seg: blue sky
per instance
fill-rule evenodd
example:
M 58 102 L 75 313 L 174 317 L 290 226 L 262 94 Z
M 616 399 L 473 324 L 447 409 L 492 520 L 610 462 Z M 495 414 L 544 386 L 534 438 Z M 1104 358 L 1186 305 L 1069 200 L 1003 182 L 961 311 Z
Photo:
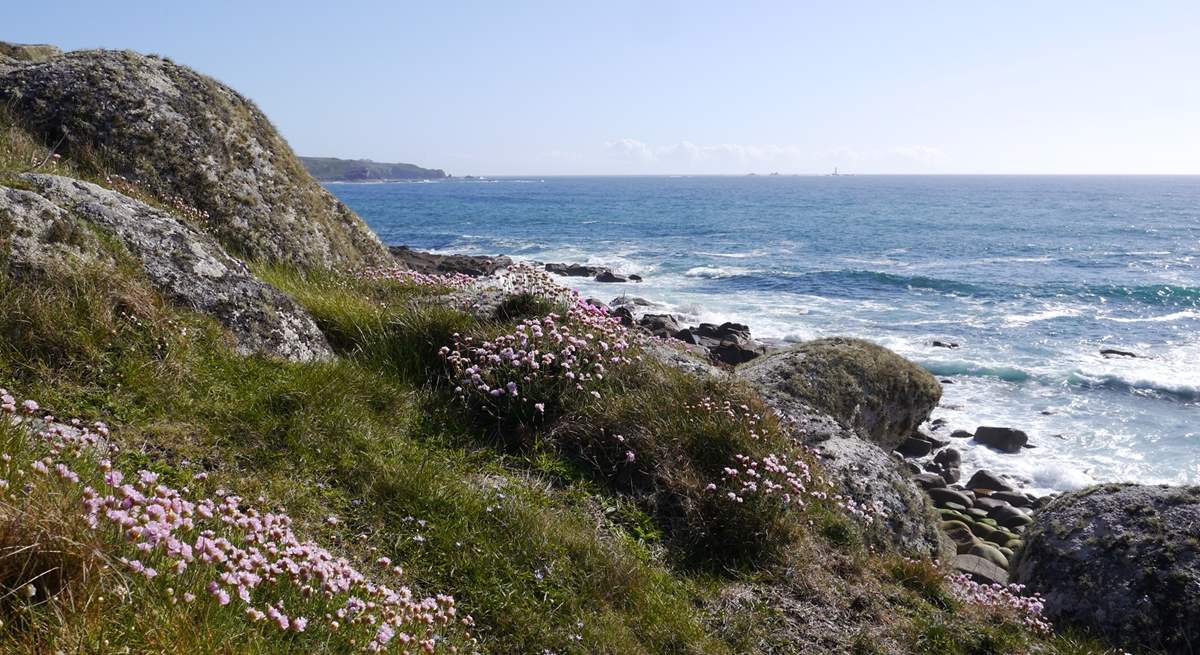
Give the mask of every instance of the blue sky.
M 96 2 L 14 3 L 5 8 L 0 40 L 53 43 L 68 49 L 107 47 L 158 53 L 212 75 L 254 99 L 301 154 L 372 158 L 445 168 L 455 174 L 825 173 L 833 168 L 862 173 L 1200 173 L 1200 2 L 639 2 L 288 2 Z

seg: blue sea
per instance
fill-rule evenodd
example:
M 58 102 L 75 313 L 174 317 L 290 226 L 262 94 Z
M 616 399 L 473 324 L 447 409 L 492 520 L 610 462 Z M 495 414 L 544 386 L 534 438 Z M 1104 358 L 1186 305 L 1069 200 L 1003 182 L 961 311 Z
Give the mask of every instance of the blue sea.
M 1200 484 L 1200 177 L 932 176 L 558 177 L 387 184 L 333 184 L 330 189 L 364 218 L 385 242 L 448 253 L 506 254 L 519 259 L 600 264 L 645 277 L 640 284 L 604 284 L 568 277 L 561 281 L 604 301 L 628 293 L 656 303 L 650 311 L 677 313 L 689 322 L 746 322 L 755 337 L 784 343 L 840 334 L 868 338 L 911 358 L 948 383 L 937 416 L 948 420 L 948 430 L 1000 424 L 1026 430 L 1037 447 L 1012 456 L 962 442 L 965 472 L 982 467 L 1015 476 L 1033 491 L 1059 491 L 1105 480 Z M 1139 358 L 1104 358 L 1102 347 L 1136 352 Z M 934 340 L 960 344 L 957 349 L 933 347 Z

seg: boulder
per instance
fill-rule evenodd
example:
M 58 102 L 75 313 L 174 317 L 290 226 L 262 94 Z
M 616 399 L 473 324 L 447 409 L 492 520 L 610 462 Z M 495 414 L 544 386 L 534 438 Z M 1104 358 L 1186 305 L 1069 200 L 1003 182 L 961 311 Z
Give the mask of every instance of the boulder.
M 1007 572 L 1009 566 L 1009 562 L 1007 558 L 999 549 L 999 547 L 991 545 L 987 543 L 976 543 L 969 549 L 967 554 L 977 556 L 987 560 L 993 564 Z
M 931 488 L 926 491 L 934 502 L 936 506 L 942 506 L 948 503 L 954 503 L 964 507 L 971 507 L 973 503 L 972 499 L 963 492 L 948 488 Z
M 554 263 L 548 263 L 543 266 L 546 271 L 551 273 L 565 276 L 582 277 L 594 277 L 604 273 L 611 273 L 609 268 L 597 266 L 590 266 L 578 264 Z
M 628 275 L 628 280 L 632 282 L 642 282 L 643 278 L 639 275 L 635 274 Z
M 951 566 L 956 570 L 968 576 L 977 583 L 989 585 L 994 584 L 1006 585 L 1009 579 L 1008 570 L 985 558 L 970 554 L 958 554 L 951 562 Z
M 956 449 L 948 448 L 939 451 L 934 457 L 932 462 L 927 463 L 925 466 L 926 470 L 940 475 L 947 484 L 952 484 L 959 481 L 961 477 L 961 455 Z
M 945 481 L 941 476 L 935 473 L 921 473 L 912 476 L 913 482 L 922 488 L 927 489 L 945 487 Z
M 1033 506 L 1033 500 L 1028 496 L 1019 492 L 1007 490 L 995 491 L 991 496 L 992 499 L 1006 503 L 1015 507 L 1024 508 Z
M 1060 496 L 1039 511 L 1032 526 L 1024 535 L 1025 544 L 1014 567 L 1016 581 L 1045 596 L 1045 613 L 1052 621 L 1094 631 L 1131 650 L 1177 653 L 1195 653 L 1200 636 L 1200 487 L 1179 487 L 1121 484 L 1107 484 Z
M 630 281 L 627 277 L 616 274 L 608 270 L 604 270 L 596 275 L 594 278 L 595 281 L 605 283 L 622 283 Z
M 478 256 L 453 254 L 445 255 L 429 253 L 412 249 L 406 246 L 392 246 L 387 249 L 393 257 L 410 270 L 425 274 L 452 274 L 456 273 L 476 277 L 492 275 L 512 265 L 512 260 L 505 256 Z
M 1107 358 L 1114 357 L 1137 358 L 1140 356 L 1135 353 L 1128 351 L 1110 348 L 1106 348 L 1099 351 L 1101 355 Z
M 1004 481 L 1000 476 L 986 469 L 982 469 L 975 472 L 971 477 L 965 486 L 971 490 L 982 489 L 996 491 L 1012 491 L 1013 487 Z
M 70 178 L 38 174 L 23 175 L 20 181 L 34 188 L 34 192 L 1 188 L 0 213 L 13 223 L 14 232 L 26 234 L 19 238 L 44 240 L 47 244 L 18 254 L 17 262 L 44 269 L 54 265 L 52 260 L 62 255 L 74 257 L 71 248 L 95 259 L 101 250 L 88 229 L 72 232 L 57 226 L 69 219 L 73 224 L 86 223 L 116 238 L 141 265 L 149 281 L 169 300 L 214 317 L 231 331 L 240 352 L 267 354 L 301 362 L 331 358 L 333 353 L 311 316 L 287 295 L 256 279 L 242 262 L 228 255 L 213 238 L 196 230 L 172 214 L 97 185 Z M 41 213 L 43 222 L 25 220 L 30 214 L 30 207 Z M 33 255 L 51 258 L 42 262 L 28 261 Z M 46 220 L 56 221 L 46 228 Z M 16 242 L 17 249 L 28 247 Z
M 803 343 L 760 358 L 740 368 L 739 376 L 756 386 L 770 389 L 814 410 L 831 416 L 863 437 L 888 450 L 894 449 L 924 422 L 941 397 L 941 388 L 935 378 L 922 368 L 887 349 L 863 340 L 846 338 L 828 338 Z
M 391 256 L 363 221 L 315 181 L 264 115 L 246 98 L 216 81 L 163 58 L 126 51 L 89 50 L 72 52 L 17 67 L 0 74 L 0 103 L 37 138 L 59 146 L 59 151 L 85 170 L 100 166 L 168 205 L 191 208 L 181 215 L 195 228 L 206 231 L 240 256 L 285 262 L 308 267 L 344 267 L 390 263 Z
M 681 329 L 679 324 L 674 316 L 665 314 L 645 314 L 639 319 L 638 324 L 655 336 L 666 338 L 672 337 Z
M 616 308 L 611 311 L 611 314 L 619 319 L 622 325 L 626 327 L 631 327 L 635 325 L 634 316 L 627 306 L 622 306 Z
M 954 430 L 950 435 L 951 438 L 960 439 L 972 438 L 974 434 L 968 431 L 959 429 L 961 430 Z
M 639 306 L 648 307 L 653 305 L 654 303 L 646 299 L 639 297 L 623 295 L 612 299 L 609 303 L 609 305 L 614 307 L 627 306 Z
M 910 436 L 901 443 L 896 449 L 897 452 L 906 457 L 917 458 L 927 456 L 932 450 L 932 443 L 925 439 L 915 436 Z
M 955 349 L 959 348 L 959 344 L 952 342 L 944 342 L 939 340 L 935 340 L 930 343 L 934 347 L 944 348 L 951 349 Z
M 992 519 L 1001 526 L 1008 529 L 1013 529 L 1028 525 L 1033 522 L 1029 515 L 1019 509 L 1006 505 L 991 508 L 988 512 L 988 517 Z
M 981 426 L 976 429 L 974 436 L 976 441 L 1007 453 L 1017 453 L 1029 441 L 1026 433 L 1020 430 L 1004 427 L 995 427 Z
M 727 322 L 720 325 L 703 323 L 696 327 L 681 329 L 672 336 L 682 341 L 706 348 L 717 362 L 732 365 L 743 364 L 758 357 L 765 352 L 765 347 L 753 340 L 748 327 L 742 324 Z

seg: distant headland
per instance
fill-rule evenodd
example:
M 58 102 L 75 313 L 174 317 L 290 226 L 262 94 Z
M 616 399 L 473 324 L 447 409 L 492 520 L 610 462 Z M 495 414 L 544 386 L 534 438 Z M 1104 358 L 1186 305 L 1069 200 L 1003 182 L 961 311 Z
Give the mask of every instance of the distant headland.
M 430 169 L 406 163 L 390 163 L 376 162 L 366 159 L 351 160 L 327 157 L 298 157 L 306 168 L 317 180 L 325 182 L 355 182 L 440 179 L 450 177 L 443 169 Z

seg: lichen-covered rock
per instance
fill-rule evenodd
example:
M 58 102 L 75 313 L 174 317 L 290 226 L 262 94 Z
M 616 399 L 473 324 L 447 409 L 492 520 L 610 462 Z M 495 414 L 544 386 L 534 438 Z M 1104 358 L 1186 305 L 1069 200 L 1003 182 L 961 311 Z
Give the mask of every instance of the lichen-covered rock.
M 0 187 L 0 220 L 10 224 L 14 237 L 8 253 L 16 266 L 43 271 L 69 264 L 76 258 L 98 258 L 101 251 L 94 232 L 81 225 L 85 222 L 118 239 L 132 256 L 140 261 L 147 277 L 166 298 L 214 317 L 231 331 L 242 353 L 264 353 L 301 362 L 329 358 L 333 353 L 312 318 L 293 299 L 255 278 L 241 261 L 229 256 L 213 238 L 194 229 L 171 214 L 97 185 L 59 176 L 31 174 L 20 179 L 34 191 Z
M 252 103 L 228 87 L 166 59 L 124 51 L 76 51 L 0 71 L 0 103 L 36 135 L 51 145 L 62 141 L 59 150 L 77 162 L 118 173 L 166 201 L 179 201 L 208 214 L 207 220 L 197 220 L 195 226 L 214 234 L 229 250 L 241 256 L 282 261 L 304 266 L 346 267 L 389 262 L 391 258 L 376 237 L 354 213 L 328 193 L 305 170 L 282 137 Z
M 1023 535 L 1025 544 L 1014 566 L 1016 581 L 1045 596 L 1045 613 L 1051 620 L 1094 630 L 1127 647 L 1173 653 L 1195 653 L 1200 646 L 1200 487 L 1177 487 L 1124 484 L 1108 484 L 1060 496 L 1036 513 L 1034 525 Z
M 35 274 L 52 273 L 59 269 L 93 264 L 104 259 L 97 235 L 72 214 L 32 191 L 0 186 L 0 251 L 7 254 L 8 265 L 22 272 Z
M 887 450 L 892 450 L 912 434 L 927 418 L 941 397 L 941 385 L 927 371 L 889 350 L 865 340 L 846 338 L 828 338 L 806 342 L 761 358 L 739 368 L 739 376 L 760 387 L 767 388 L 832 417 Z
M 831 417 L 813 408 L 802 399 L 791 394 L 789 387 L 762 370 L 745 378 L 769 407 L 773 408 L 796 437 L 817 451 L 826 477 L 840 493 L 870 511 L 874 518 L 867 530 L 872 541 L 907 554 L 940 557 L 953 555 L 953 545 L 944 539 L 938 527 L 939 521 L 926 495 L 913 481 L 901 461 L 873 443 L 863 439 Z

